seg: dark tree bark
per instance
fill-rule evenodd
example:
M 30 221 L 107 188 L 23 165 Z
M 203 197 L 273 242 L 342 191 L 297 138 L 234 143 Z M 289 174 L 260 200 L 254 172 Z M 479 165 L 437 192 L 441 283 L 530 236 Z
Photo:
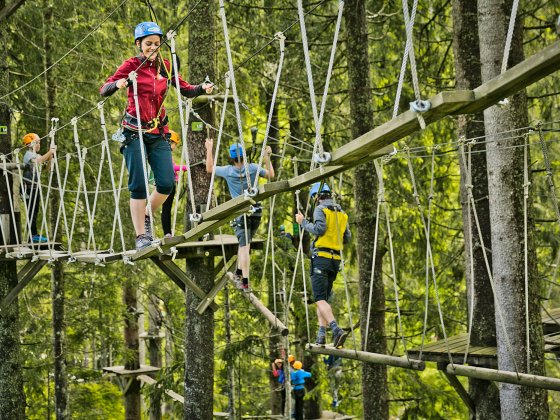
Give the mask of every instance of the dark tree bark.
M 369 318 L 368 342 L 364 346 L 367 351 L 386 354 L 385 323 L 385 297 L 381 273 L 382 252 L 378 252 L 376 256 L 378 268 L 374 274 L 371 313 L 368 313 L 373 251 L 374 247 L 374 231 L 377 200 L 377 179 L 373 163 L 366 163 L 356 168 L 354 176 L 356 242 L 361 245 L 356 247 L 358 258 L 360 297 L 360 313 L 362 337 L 366 335 L 366 323 Z M 355 138 L 373 129 L 373 117 L 371 87 L 369 71 L 368 45 L 365 2 L 358 0 L 348 0 L 345 6 L 346 32 L 346 46 L 348 66 L 350 112 L 352 135 Z M 362 363 L 363 418 L 384 419 L 388 418 L 387 370 L 385 366 Z
M 469 224 L 468 195 L 466 174 L 464 170 L 465 162 L 461 162 L 461 193 L 464 235 L 465 239 L 465 262 L 469 313 L 472 313 L 471 346 L 496 346 L 496 329 L 494 309 L 494 298 L 484 258 L 482 244 L 489 250 L 491 246 L 487 170 L 485 145 L 482 141 L 472 147 L 471 164 L 471 175 L 472 195 L 476 203 L 476 210 L 482 233 L 482 241 L 480 240 L 472 209 Z M 456 78 L 456 89 L 472 90 L 481 84 L 480 54 L 478 32 L 477 1 L 453 0 L 454 51 Z M 477 419 L 500 419 L 500 405 L 498 388 L 491 382 L 472 378 L 469 381 L 469 393 L 475 404 L 475 414 Z M 483 113 L 459 116 L 458 121 L 458 137 L 472 138 L 484 135 Z M 471 272 L 471 257 L 473 267 Z
M 514 371 L 516 365 L 519 371 L 540 375 L 544 375 L 543 336 L 539 305 L 539 295 L 540 281 L 536 271 L 534 247 L 532 239 L 533 229 L 530 213 L 528 242 L 524 237 L 523 190 L 524 178 L 523 173 L 524 147 L 512 147 L 524 144 L 524 137 L 507 139 L 501 133 L 528 125 L 526 94 L 524 90 L 510 98 L 507 105 L 488 108 L 484 113 L 487 140 L 488 189 L 489 187 L 493 276 L 496 288 L 496 325 L 498 356 L 498 365 L 500 370 Z M 478 2 L 480 48 L 482 69 L 482 80 L 486 81 L 500 74 L 504 47 L 512 4 L 511 0 L 486 0 Z M 547 418 L 548 410 L 545 390 L 500 383 L 501 416 L 506 419 L 536 419 Z M 521 16 L 517 17 L 508 68 L 523 60 L 522 27 Z M 529 286 L 528 301 L 530 349 L 526 345 L 524 276 L 525 270 L 524 247 L 526 243 L 529 250 Z M 530 350 L 530 362 L 529 367 L 525 356 Z M 507 342 L 504 330 L 509 338 L 511 349 Z M 505 320 L 502 325 L 499 311 Z
M 69 419 L 68 404 L 68 389 L 66 367 L 66 336 L 65 313 L 65 294 L 64 271 L 62 263 L 55 262 L 51 272 L 52 304 L 53 347 L 54 367 L 54 385 L 55 389 L 54 396 L 55 415 L 57 420 Z M 53 27 L 53 3 L 47 0 L 43 4 L 44 33 L 43 38 L 43 66 L 45 71 L 44 82 L 45 106 L 46 111 L 45 132 L 47 133 L 50 129 L 51 118 L 56 115 L 56 89 L 52 71 L 48 70 L 52 64 L 52 34 L 48 28 Z M 56 210 L 59 204 L 59 194 L 52 194 L 50 198 L 50 227 L 54 226 L 57 218 Z M 58 188 L 58 180 L 54 176 L 52 183 L 54 188 Z M 56 238 L 52 238 L 53 241 L 59 241 L 61 236 L 59 232 Z M 48 232 L 52 235 L 55 232 Z
M 25 396 L 23 390 L 23 384 L 19 332 L 19 312 L 17 298 L 7 309 L 0 314 L 0 418 L 19 420 L 25 419 Z M 9 233 L 10 242 L 16 244 L 9 200 L 8 189 L 3 172 L 0 170 L 0 227 Z M 18 282 L 16 261 L 1 261 L 0 266 L 0 299 L 4 297 Z M 0 75 L 0 95 L 8 92 L 7 48 L 7 25 L 0 25 L 0 44 L 4 46 L 0 51 Z M 8 131 L 0 130 L 0 153 L 5 154 L 11 152 L 10 110 L 5 103 L 0 103 L 0 126 L 5 126 Z M 6 0 L 0 0 L 0 10 L 6 6 Z M 9 177 L 10 191 L 13 191 L 11 177 Z M 0 236 L 0 242 L 3 242 L 2 236 Z
M 123 298 L 126 310 L 124 336 L 126 349 L 125 358 L 125 369 L 130 370 L 136 370 L 140 368 L 139 351 L 138 315 L 138 310 L 137 287 L 129 280 L 125 280 L 123 287 Z M 127 391 L 124 396 L 125 402 L 125 416 L 126 420 L 141 420 L 141 405 L 140 382 L 134 377 Z
M 208 309 L 200 316 L 195 309 L 201 300 L 190 291 L 186 290 L 186 329 L 185 352 L 185 393 L 184 420 L 212 418 L 213 406 L 214 348 L 214 315 L 212 310 Z M 196 2 L 198 6 L 193 10 L 189 23 L 189 33 L 188 82 L 193 83 L 201 83 L 207 74 L 214 81 L 216 77 L 214 66 L 215 43 L 214 20 L 214 1 L 204 0 L 200 3 L 192 0 L 188 3 L 192 8 Z M 209 293 L 214 283 L 214 264 L 213 257 L 202 257 L 204 258 L 187 260 L 185 268 L 202 290 Z M 195 203 L 199 209 L 206 203 L 206 197 L 210 184 L 210 178 L 203 165 L 191 166 L 192 184 L 195 194 Z M 198 132 L 189 131 L 189 147 L 191 163 L 204 161 L 206 152 L 205 145 L 206 131 Z M 197 111 L 203 120 L 214 125 L 214 113 L 209 104 Z M 191 213 L 192 206 L 188 206 L 187 213 Z
M 158 367 L 162 367 L 161 342 L 160 334 L 163 321 L 159 310 L 155 302 L 159 299 L 154 295 L 152 295 L 148 302 L 147 306 L 149 315 L 148 340 L 147 339 L 148 357 L 150 366 Z M 160 420 L 162 416 L 161 408 L 162 400 L 160 392 L 156 392 L 150 403 L 150 408 L 149 412 L 150 420 Z

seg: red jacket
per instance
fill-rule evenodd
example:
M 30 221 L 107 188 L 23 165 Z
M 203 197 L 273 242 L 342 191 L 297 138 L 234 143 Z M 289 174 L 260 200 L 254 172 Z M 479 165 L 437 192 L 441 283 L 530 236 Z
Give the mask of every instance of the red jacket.
M 108 97 L 118 90 L 115 83 L 120 79 L 128 79 L 130 71 L 137 71 L 138 99 L 140 110 L 140 119 L 144 125 L 157 117 L 161 106 L 160 121 L 162 121 L 166 115 L 165 109 L 162 104 L 168 87 L 167 82 L 167 71 L 170 67 L 168 60 L 164 60 L 165 65 L 165 69 L 161 69 L 158 75 L 156 63 L 148 60 L 140 67 L 144 57 L 133 57 L 123 62 L 114 74 L 107 79 L 104 85 L 100 89 L 101 96 Z M 194 86 L 186 82 L 179 76 L 179 84 L 181 95 L 188 97 L 196 97 L 203 93 L 202 85 Z M 137 113 L 134 101 L 133 85 L 128 86 L 128 101 L 126 112 L 132 117 L 137 118 Z M 171 79 L 171 84 L 175 86 L 174 69 Z M 166 124 L 163 128 L 164 134 L 169 132 Z M 155 129 L 151 133 L 158 134 L 160 129 Z

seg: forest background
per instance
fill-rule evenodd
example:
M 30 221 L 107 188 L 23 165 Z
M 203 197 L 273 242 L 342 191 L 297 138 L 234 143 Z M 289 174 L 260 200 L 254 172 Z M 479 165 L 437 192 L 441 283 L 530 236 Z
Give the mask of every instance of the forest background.
M 152 19 L 147 3 L 130 0 L 121 3 L 52 1 L 27 1 L 1 25 L 7 70 L 0 96 L 20 88 L 1 100 L 12 108 L 12 148 L 19 147 L 22 135 L 31 131 L 46 135 L 55 116 L 64 124 L 94 108 L 100 99 L 98 89 L 122 61 L 136 53 L 131 37 L 136 23 Z M 449 117 L 395 144 L 400 152 L 384 166 L 385 197 L 389 207 L 402 327 L 400 331 L 389 256 L 384 257 L 382 280 L 385 286 L 385 336 L 388 354 L 403 355 L 403 335 L 408 349 L 422 344 L 426 285 L 426 242 L 410 176 L 406 151 L 410 150 L 420 201 L 431 210 L 430 243 L 434 257 L 441 309 L 448 337 L 468 330 L 467 293 L 459 161 L 457 149 L 457 117 Z M 122 338 L 126 308 L 122 297 L 123 283 L 133 285 L 143 306 L 154 305 L 164 333 L 164 366 L 160 378 L 165 385 L 183 394 L 185 297 L 149 260 L 123 267 L 122 262 L 101 267 L 73 264 L 64 265 L 68 409 L 72 418 L 122 418 L 125 408 L 118 386 L 102 376 L 101 367 L 122 364 L 127 352 Z M 295 2 L 254 1 L 227 1 L 226 6 L 239 95 L 243 104 L 243 126 L 253 160 L 260 154 L 278 61 L 278 44 L 271 41 L 275 33 L 293 25 L 286 33 L 286 55 L 276 107 L 275 129 L 269 142 L 274 148 L 274 163 L 285 179 L 308 169 L 315 135 Z M 269 326 L 238 294 L 229 295 L 232 336 L 226 343 L 224 295 L 218 296 L 219 311 L 215 312 L 214 411 L 228 411 L 227 366 L 234 368 L 237 414 L 264 415 L 271 409 L 270 361 L 282 354 Z M 19 326 L 27 418 L 36 419 L 54 417 L 51 284 L 49 267 L 43 269 L 19 297 Z M 373 118 L 376 126 L 391 119 L 406 36 L 400 2 L 366 1 L 366 10 Z M 423 98 L 456 87 L 453 44 L 454 26 L 451 0 L 419 2 L 414 30 L 416 61 Z M 403 418 L 465 418 L 468 410 L 440 372 L 432 368 L 420 373 L 392 368 L 387 370 L 389 416 Z M 527 136 L 532 146 L 533 239 L 536 247 L 541 306 L 551 309 L 560 304 L 555 262 L 559 250 L 558 226 L 544 172 L 537 130 Z M 326 370 L 321 357 L 304 356 L 304 343 L 315 338 L 314 306 L 310 307 L 311 333 L 308 337 L 301 270 L 293 276 L 296 249 L 276 238 L 277 290 L 295 278 L 293 305 L 289 311 L 291 352 L 315 373 L 317 386 L 307 395 L 326 408 L 333 402 Z M 326 104 L 322 135 L 325 150 L 333 150 L 353 139 L 349 86 L 347 20 L 343 22 Z M 304 2 L 316 91 L 322 93 L 335 26 L 338 1 Z M 553 75 L 529 87 L 527 105 L 531 127 L 542 121 L 554 172 L 558 165 L 558 78 Z M 349 339 L 346 347 L 360 346 L 360 293 L 357 254 L 359 234 L 345 251 L 345 273 L 338 278 L 334 303 L 341 325 L 350 329 L 349 308 L 357 340 Z M 524 55 L 529 56 L 556 40 L 557 2 L 521 2 L 518 19 L 522 25 Z M 344 359 L 338 411 L 364 418 L 361 363 Z M 281 223 L 293 233 L 294 195 L 278 195 L 271 221 L 268 202 L 260 233 L 265 239 L 269 222 L 275 235 Z M 217 93 L 224 93 L 227 63 L 217 4 L 204 12 L 215 17 L 214 69 Z M 356 221 L 355 177 L 348 172 L 327 181 L 348 213 L 353 231 Z M 252 283 L 263 301 L 273 303 L 269 259 L 264 261 L 264 251 L 253 251 Z M 189 44 L 190 25 L 204 23 L 187 21 L 178 30 L 177 45 L 184 78 L 193 84 L 203 82 L 189 77 L 188 57 L 211 47 Z M 196 1 L 152 4 L 164 32 L 185 16 Z M 87 147 L 99 144 L 102 138 L 96 111 L 80 117 L 80 142 Z M 426 324 L 426 341 L 443 338 L 432 286 Z M 110 130 L 116 130 L 125 102 L 124 95 L 116 94 L 105 105 Z M 100 213 L 94 224 L 97 238 L 111 237 L 112 213 Z M 237 121 L 230 101 L 224 131 L 227 145 L 237 137 Z M 56 133 L 59 152 L 73 151 L 73 134 L 71 126 Z M 403 112 L 414 97 L 409 71 L 398 108 Z M 179 129 L 179 117 L 174 94 L 167 101 L 171 128 Z M 133 243 L 125 196 L 121 200 L 127 244 Z M 560 416 L 559 400 L 552 391 L 548 396 L 550 415 Z M 546 369 L 551 377 L 559 374 L 556 358 L 547 354 Z M 215 191 L 219 202 L 227 201 L 225 185 L 219 184 Z M 100 195 L 99 208 L 110 207 L 112 194 Z M 176 403 L 168 403 L 168 411 L 179 417 L 184 409 Z M 118 146 L 111 146 L 116 169 L 121 168 Z M 85 172 L 94 179 L 97 168 L 93 159 Z M 56 62 L 51 70 L 28 85 L 21 86 Z M 154 391 L 146 386 L 143 391 L 148 402 Z M 146 310 L 139 322 L 153 322 Z M 87 227 L 77 240 L 87 242 Z M 375 201 L 378 191 L 374 184 L 370 198 Z M 84 208 L 79 208 L 79 219 L 85 220 Z M 216 116 L 221 112 L 220 104 L 214 104 Z M 382 246 L 389 247 L 386 235 Z

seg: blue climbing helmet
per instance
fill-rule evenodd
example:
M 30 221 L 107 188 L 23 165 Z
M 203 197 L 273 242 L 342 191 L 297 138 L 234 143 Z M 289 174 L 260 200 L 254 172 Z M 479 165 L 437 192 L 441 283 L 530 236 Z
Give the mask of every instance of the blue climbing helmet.
M 286 231 L 285 230 L 285 226 L 284 225 L 280 225 L 279 230 L 282 232 Z
M 243 156 L 243 146 L 239 143 L 235 143 L 230 146 L 229 151 L 229 155 L 231 159 L 235 159 L 242 158 Z
M 310 198 L 314 198 L 317 194 L 318 193 L 330 193 L 331 191 L 329 187 L 326 183 L 317 182 L 312 185 L 310 192 Z M 321 188 L 321 191 L 319 191 L 319 188 Z M 322 183 L 322 188 L 321 186 Z
M 136 26 L 134 33 L 134 37 L 135 41 L 150 35 L 156 35 L 163 36 L 163 31 L 157 23 L 153 22 L 142 22 Z

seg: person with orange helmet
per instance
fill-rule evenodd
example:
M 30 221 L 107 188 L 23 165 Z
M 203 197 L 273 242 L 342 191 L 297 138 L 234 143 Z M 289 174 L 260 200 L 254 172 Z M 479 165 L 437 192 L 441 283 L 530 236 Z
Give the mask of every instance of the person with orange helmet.
M 173 167 L 175 175 L 175 183 L 171 192 L 163 204 L 162 207 L 161 219 L 164 236 L 167 238 L 172 236 L 171 212 L 177 188 L 177 184 L 180 174 L 188 169 L 186 165 L 177 165 L 173 160 Z M 173 152 L 180 143 L 180 138 L 178 133 L 170 129 L 169 138 L 169 143 Z
M 48 152 L 43 155 L 39 154 L 41 138 L 35 133 L 28 133 L 22 138 L 23 143 L 27 148 L 23 158 L 23 163 L 24 167 L 23 174 L 23 187 L 22 194 L 26 202 L 27 214 L 29 219 L 30 237 L 32 242 L 37 243 L 46 243 L 48 239 L 38 233 L 37 224 L 37 220 L 40 203 L 38 184 L 40 174 L 37 170 L 38 166 L 47 162 L 53 158 L 56 148 L 53 143 Z
M 295 420 L 303 420 L 303 404 L 305 393 L 305 379 L 310 377 L 313 375 L 309 372 L 305 371 L 302 367 L 302 361 L 295 361 L 293 365 L 293 372 L 291 372 L 290 376 L 292 387 L 292 392 L 295 402 Z
M 178 75 L 178 69 L 172 68 L 171 63 L 161 57 L 160 49 L 164 32 L 156 22 L 142 22 L 136 26 L 134 33 L 134 41 L 139 52 L 138 56 L 130 58 L 123 62 L 113 75 L 109 77 L 100 89 L 100 94 L 105 97 L 111 96 L 118 90 L 126 89 L 128 98 L 126 111 L 122 122 L 121 133 L 115 138 L 122 142 L 121 150 L 129 173 L 128 188 L 130 192 L 130 209 L 136 236 L 136 249 L 140 250 L 151 245 L 153 241 L 152 224 L 150 217 L 166 200 L 174 188 L 174 175 L 171 149 L 166 137 L 169 132 L 164 104 L 164 100 L 171 86 L 175 86 L 177 80 L 181 94 L 192 99 L 204 93 L 211 94 L 214 84 L 207 82 L 197 85 L 190 85 Z M 154 175 L 156 189 L 148 196 L 145 183 L 143 154 L 145 154 Z M 136 75 L 137 93 L 136 99 L 129 76 L 134 71 Z M 140 131 L 142 134 L 144 153 L 140 145 Z

